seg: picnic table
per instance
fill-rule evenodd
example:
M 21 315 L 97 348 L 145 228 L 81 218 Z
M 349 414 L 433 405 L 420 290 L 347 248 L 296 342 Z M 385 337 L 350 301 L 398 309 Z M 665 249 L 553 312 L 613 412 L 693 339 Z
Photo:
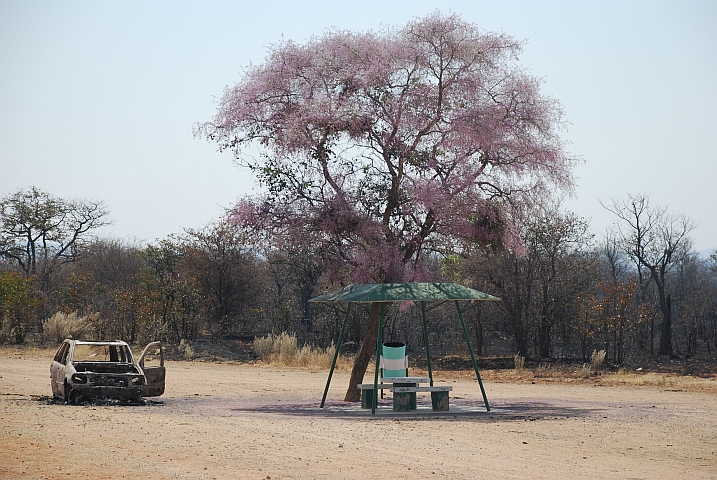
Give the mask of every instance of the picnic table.
M 416 398 L 416 392 L 431 392 L 432 407 L 433 411 L 449 411 L 449 392 L 453 390 L 451 386 L 431 386 L 431 378 L 421 377 L 410 377 L 391 377 L 383 378 L 381 383 L 376 385 L 376 390 L 382 390 L 386 389 L 393 392 L 393 411 L 409 411 L 417 409 Z M 374 383 L 369 384 L 360 384 L 356 387 L 362 391 L 362 408 L 372 408 L 372 404 L 374 392 Z M 429 384 L 425 386 L 421 386 L 421 384 Z

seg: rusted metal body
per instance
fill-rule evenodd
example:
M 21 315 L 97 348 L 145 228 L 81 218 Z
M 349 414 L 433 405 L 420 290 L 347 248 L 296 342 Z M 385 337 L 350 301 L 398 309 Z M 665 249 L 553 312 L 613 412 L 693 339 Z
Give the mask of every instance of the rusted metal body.
M 69 403 L 100 398 L 135 400 L 145 397 L 162 395 L 165 387 L 165 371 L 162 346 L 159 342 L 153 342 L 146 346 L 138 362 L 135 360 L 127 343 L 119 340 L 107 341 L 88 341 L 65 339 L 57 351 L 50 368 L 51 389 L 54 397 L 62 399 Z M 144 366 L 148 357 L 158 357 L 160 365 Z

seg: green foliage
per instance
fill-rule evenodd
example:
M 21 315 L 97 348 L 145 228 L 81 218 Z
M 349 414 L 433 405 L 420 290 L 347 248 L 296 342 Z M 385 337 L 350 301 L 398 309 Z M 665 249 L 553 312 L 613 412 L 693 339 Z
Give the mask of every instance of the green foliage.
M 91 310 L 93 301 L 93 295 L 95 292 L 95 283 L 90 273 L 79 271 L 77 272 L 72 272 L 60 286 L 56 293 L 57 299 L 61 305 L 62 312 L 73 312 L 77 311 L 84 312 Z
M 179 343 L 182 339 L 192 339 L 196 335 L 198 318 L 202 310 L 200 293 L 194 280 L 180 275 L 176 270 L 177 265 L 175 261 L 167 258 L 167 250 L 162 251 L 151 246 L 144 252 L 152 255 L 152 264 L 135 276 L 135 283 L 128 288 L 118 289 L 115 293 L 115 304 L 121 317 L 130 329 L 130 337 L 134 340 L 148 341 L 167 338 Z
M 2 336 L 14 343 L 22 343 L 29 328 L 36 317 L 36 311 L 39 301 L 35 292 L 34 277 L 26 278 L 17 272 L 0 272 L 0 320 L 2 324 Z
M 50 274 L 64 264 L 76 260 L 79 246 L 92 230 L 109 223 L 105 218 L 108 213 L 102 202 L 94 201 L 68 200 L 56 197 L 35 187 L 31 187 L 0 199 L 0 256 L 15 263 L 27 275 L 38 275 L 41 281 L 41 286 L 46 288 Z
M 441 273 L 443 278 L 447 281 L 461 283 L 462 281 L 461 276 L 461 272 L 463 268 L 463 261 L 460 255 L 456 254 L 450 254 L 443 257 L 441 264 Z

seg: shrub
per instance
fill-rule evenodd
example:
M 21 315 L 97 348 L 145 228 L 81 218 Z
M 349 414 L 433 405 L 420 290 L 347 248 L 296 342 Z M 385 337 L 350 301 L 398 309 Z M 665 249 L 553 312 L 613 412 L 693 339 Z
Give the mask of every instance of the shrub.
M 72 312 L 69 315 L 58 311 L 55 315 L 43 321 L 43 334 L 45 338 L 57 344 L 61 343 L 66 338 L 76 339 L 92 337 L 94 332 L 94 325 L 100 317 L 98 313 L 83 316 L 79 316 L 77 312 Z
M 266 362 L 270 362 L 271 357 L 274 352 L 274 334 L 270 334 L 265 337 L 254 337 L 253 347 L 256 354 L 259 359 Z
M 280 363 L 288 365 L 292 365 L 299 353 L 297 350 L 297 340 L 295 336 L 283 332 L 277 337 L 276 342 Z
M 37 296 L 33 279 L 24 277 L 17 272 L 0 272 L 0 342 L 9 340 L 14 343 L 23 343 L 29 326 L 34 322 L 36 307 L 40 304 Z
M 590 364 L 593 370 L 598 370 L 604 363 L 606 355 L 606 350 L 603 350 L 598 351 L 594 350 L 590 358 Z

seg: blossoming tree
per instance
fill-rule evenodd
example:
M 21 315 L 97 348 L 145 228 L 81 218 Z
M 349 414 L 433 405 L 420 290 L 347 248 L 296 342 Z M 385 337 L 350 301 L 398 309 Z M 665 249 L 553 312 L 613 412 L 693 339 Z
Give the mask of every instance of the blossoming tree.
M 356 282 L 403 282 L 427 278 L 422 260 L 431 252 L 453 252 L 465 242 L 479 242 L 501 249 L 521 245 L 512 221 L 514 208 L 554 188 L 571 189 L 574 158 L 566 153 L 559 133 L 564 123 L 559 102 L 539 92 L 540 80 L 524 71 L 517 63 L 522 44 L 508 35 L 485 32 L 455 15 L 445 16 L 437 12 L 400 28 L 364 33 L 332 31 L 300 45 L 287 40 L 273 46 L 263 64 L 248 68 L 239 84 L 225 90 L 214 119 L 197 127 L 196 133 L 218 143 L 220 150 L 230 149 L 239 163 L 252 169 L 266 193 L 242 199 L 236 204 L 234 219 L 241 227 L 253 229 L 276 245 L 296 239 L 318 243 L 327 259 L 327 272 L 335 277 Z M 375 346 L 379 310 L 373 309 L 353 370 L 346 400 L 358 400 L 358 389 Z M 260 156 L 246 154 L 250 143 L 260 150 Z

